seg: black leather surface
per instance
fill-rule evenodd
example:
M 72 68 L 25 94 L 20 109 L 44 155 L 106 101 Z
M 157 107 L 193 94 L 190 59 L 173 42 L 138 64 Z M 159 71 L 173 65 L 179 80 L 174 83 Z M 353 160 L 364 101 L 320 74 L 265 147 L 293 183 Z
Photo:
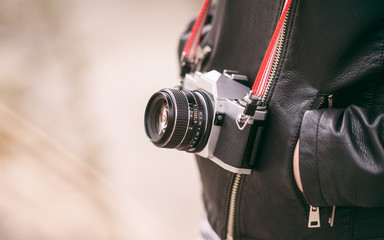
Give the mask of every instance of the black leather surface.
M 384 239 L 384 207 L 384 84 L 383 63 L 384 41 L 384 0 L 293 0 L 282 58 L 272 89 L 268 96 L 269 117 L 265 130 L 264 143 L 258 167 L 252 175 L 244 177 L 236 216 L 235 239 Z M 211 70 L 235 69 L 247 75 L 251 85 L 256 75 L 279 15 L 283 1 L 258 0 L 222 0 L 217 3 L 211 29 L 202 43 L 213 46 L 213 51 L 203 69 Z M 226 222 L 230 184 L 233 175 L 207 160 L 198 159 L 203 185 L 204 197 L 210 223 L 221 237 L 225 238 Z M 298 138 L 300 138 L 300 165 L 306 203 L 321 206 L 321 228 L 307 229 L 308 210 L 297 193 L 292 173 L 292 154 Z M 319 95 L 334 95 L 333 109 L 316 109 Z M 328 225 L 332 205 L 337 205 L 334 227 Z
M 223 162 L 234 167 L 239 168 L 248 168 L 248 162 L 244 161 L 244 157 L 249 136 L 251 125 L 249 125 L 243 130 L 239 130 L 236 124 L 236 120 L 227 115 L 223 124 L 221 127 L 220 134 L 215 148 L 214 155 L 218 158 Z

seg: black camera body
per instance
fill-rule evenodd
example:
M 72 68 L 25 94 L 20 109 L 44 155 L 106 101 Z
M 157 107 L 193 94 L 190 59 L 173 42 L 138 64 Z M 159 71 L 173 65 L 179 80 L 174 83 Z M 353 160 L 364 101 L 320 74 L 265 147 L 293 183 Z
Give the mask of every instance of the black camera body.
M 243 174 L 250 174 L 255 167 L 260 145 L 260 141 L 265 123 L 267 112 L 264 105 L 256 106 L 256 111 L 245 122 L 243 116 L 248 103 L 242 99 L 251 89 L 236 81 L 236 79 L 246 80 L 246 76 L 226 72 L 222 74 L 216 71 L 211 71 L 206 73 L 194 72 L 185 76 L 183 83 L 182 90 L 170 89 L 163 89 L 153 95 L 148 102 L 145 114 L 145 128 L 147 136 L 156 146 L 164 148 L 172 148 L 196 154 L 211 160 L 228 171 Z

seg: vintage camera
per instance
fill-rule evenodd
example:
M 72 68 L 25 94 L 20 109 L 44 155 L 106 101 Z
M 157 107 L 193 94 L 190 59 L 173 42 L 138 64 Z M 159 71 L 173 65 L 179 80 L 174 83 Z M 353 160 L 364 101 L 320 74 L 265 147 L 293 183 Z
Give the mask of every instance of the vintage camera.
M 145 131 L 152 143 L 158 147 L 165 148 L 174 148 L 179 150 L 197 154 L 211 160 L 227 170 L 235 173 L 250 174 L 255 166 L 262 134 L 267 114 L 265 107 L 261 101 L 255 101 L 246 96 L 250 89 L 239 82 L 247 80 L 246 76 L 230 71 L 226 71 L 222 74 L 216 71 L 211 71 L 206 73 L 194 72 L 185 76 L 181 90 L 166 88 L 159 91 L 152 95 L 147 105 L 145 113 Z M 249 107 L 253 108 L 252 115 L 248 116 L 244 114 Z

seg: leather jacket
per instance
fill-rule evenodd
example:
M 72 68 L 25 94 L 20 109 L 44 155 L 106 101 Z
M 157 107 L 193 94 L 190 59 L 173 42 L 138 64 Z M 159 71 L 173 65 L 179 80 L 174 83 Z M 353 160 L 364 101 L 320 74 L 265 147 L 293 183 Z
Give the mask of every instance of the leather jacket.
M 384 0 L 293 0 L 288 17 L 281 59 L 272 85 L 266 100 L 269 112 L 258 165 L 251 175 L 242 175 L 238 183 L 234 207 L 234 239 L 384 239 L 384 72 L 383 68 L 384 50 Z M 285 1 L 255 0 L 218 0 L 209 23 L 211 27 L 202 40 L 201 46 L 208 45 L 213 49 L 210 55 L 204 62 L 203 70 L 236 70 L 248 76 L 250 88 L 258 71 Z M 197 157 L 203 188 L 203 197 L 210 225 L 221 238 L 225 239 L 227 234 L 230 199 L 236 175 L 223 169 L 209 160 Z M 300 171 L 304 193 L 299 192 L 293 176 L 292 163 L 294 148 L 300 138 Z M 308 228 L 310 206 L 319 207 L 321 227 Z M 333 228 L 327 223 L 332 214 L 333 206 L 336 206 Z

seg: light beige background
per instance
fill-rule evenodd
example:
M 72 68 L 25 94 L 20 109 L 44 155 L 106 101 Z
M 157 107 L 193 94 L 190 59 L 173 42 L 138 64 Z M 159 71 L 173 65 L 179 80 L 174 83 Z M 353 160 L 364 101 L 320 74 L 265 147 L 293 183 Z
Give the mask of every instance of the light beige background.
M 202 210 L 199 178 L 195 163 L 191 155 L 173 150 L 158 149 L 149 142 L 144 134 L 143 119 L 145 106 L 150 96 L 159 89 L 177 84 L 178 71 L 176 50 L 179 36 L 190 19 L 198 13 L 201 1 L 195 0 L 136 1 L 130 0 L 1 0 L 0 8 L 0 240 L 67 240 L 196 239 L 199 233 L 199 222 Z

